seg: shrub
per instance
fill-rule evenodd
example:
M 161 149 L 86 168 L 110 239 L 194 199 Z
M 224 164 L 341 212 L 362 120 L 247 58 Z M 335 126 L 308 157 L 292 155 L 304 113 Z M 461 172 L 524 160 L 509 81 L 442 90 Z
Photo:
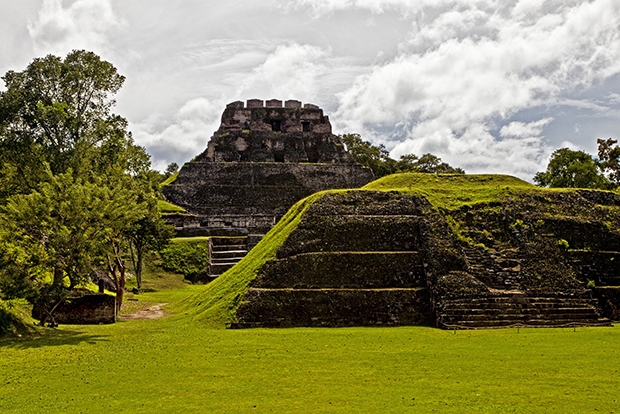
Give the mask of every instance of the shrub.
M 168 271 L 185 275 L 185 279 L 193 280 L 201 273 L 206 272 L 209 263 L 208 250 L 208 241 L 204 240 L 196 242 L 188 241 L 174 242 L 168 245 L 165 249 L 161 251 L 162 264 L 162 268 Z

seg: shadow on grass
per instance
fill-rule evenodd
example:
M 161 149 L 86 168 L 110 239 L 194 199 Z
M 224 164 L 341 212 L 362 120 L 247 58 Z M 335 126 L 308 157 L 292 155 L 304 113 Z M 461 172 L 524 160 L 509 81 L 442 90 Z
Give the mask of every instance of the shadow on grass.
M 109 342 L 108 335 L 94 335 L 79 331 L 69 330 L 59 330 L 50 328 L 39 332 L 39 334 L 30 334 L 19 337 L 14 336 L 10 337 L 0 338 L 0 348 L 28 349 L 67 345 L 77 345 L 82 343 L 95 344 L 99 342 Z

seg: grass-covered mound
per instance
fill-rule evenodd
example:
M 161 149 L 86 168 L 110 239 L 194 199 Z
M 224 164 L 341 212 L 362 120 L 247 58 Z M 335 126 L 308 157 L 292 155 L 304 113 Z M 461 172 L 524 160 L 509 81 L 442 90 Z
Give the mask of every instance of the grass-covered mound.
M 499 201 L 510 195 L 521 194 L 528 191 L 547 191 L 515 177 L 504 175 L 481 174 L 477 175 L 443 174 L 404 173 L 391 175 L 381 178 L 366 185 L 362 189 L 366 190 L 389 191 L 396 191 L 412 195 L 420 195 L 425 197 L 436 207 L 451 209 L 459 207 L 463 205 Z
M 528 244 L 518 233 L 527 230 L 529 218 L 550 232 L 554 232 L 563 222 L 557 225 L 550 218 L 563 216 L 565 212 L 578 221 L 586 221 L 591 212 L 586 205 L 597 206 L 600 214 L 607 214 L 608 209 L 596 200 L 586 200 L 590 195 L 581 190 L 543 189 L 514 177 L 502 175 L 443 175 L 412 173 L 390 175 L 373 182 L 356 191 L 394 191 L 408 195 L 425 197 L 446 220 L 455 236 L 467 248 L 489 248 L 505 249 L 515 247 L 515 243 Z M 330 190 L 313 195 L 297 203 L 249 254 L 238 264 L 209 285 L 203 292 L 185 301 L 183 307 L 192 317 L 204 321 L 213 326 L 221 326 L 235 320 L 235 311 L 257 273 L 266 261 L 276 258 L 276 252 L 300 222 L 305 211 L 325 194 L 342 192 L 346 190 Z M 495 233 L 485 232 L 483 228 L 488 225 L 496 226 Z M 515 237 L 521 237 L 521 242 L 515 241 Z M 595 198 L 600 196 L 606 193 L 596 193 Z M 544 224 L 538 218 L 544 216 Z M 527 218 L 521 213 L 527 211 Z M 531 222 L 528 228 L 534 229 Z

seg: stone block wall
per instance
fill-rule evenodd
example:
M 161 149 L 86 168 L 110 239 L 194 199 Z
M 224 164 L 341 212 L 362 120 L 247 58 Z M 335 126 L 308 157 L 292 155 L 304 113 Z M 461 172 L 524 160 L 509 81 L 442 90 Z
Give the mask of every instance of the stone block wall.
M 357 164 L 320 164 L 302 163 L 298 164 L 256 163 L 229 163 L 193 162 L 185 165 L 174 184 L 163 188 L 164 193 L 169 200 L 183 207 L 194 215 L 178 215 L 171 219 L 180 232 L 198 235 L 223 235 L 228 230 L 237 229 L 236 234 L 268 231 L 293 204 L 303 198 L 326 188 L 354 188 L 362 186 L 372 179 L 372 172 Z
M 57 307 L 53 314 L 54 318 L 58 324 L 108 324 L 116 322 L 116 297 L 103 294 L 92 294 L 74 298 L 67 298 Z M 32 312 L 33 319 L 41 320 L 45 312 L 41 307 L 35 305 Z

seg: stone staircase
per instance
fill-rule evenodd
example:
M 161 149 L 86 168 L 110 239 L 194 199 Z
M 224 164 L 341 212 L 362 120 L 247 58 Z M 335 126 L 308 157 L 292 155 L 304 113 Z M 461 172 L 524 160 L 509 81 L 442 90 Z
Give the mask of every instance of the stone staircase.
M 545 327 L 578 326 L 611 326 L 611 321 L 605 318 L 601 318 L 597 310 L 597 299 L 569 297 L 539 297 L 527 296 L 521 293 L 512 292 L 512 294 L 506 292 L 501 295 L 475 298 L 449 299 L 444 299 L 437 310 L 437 319 L 439 327 L 451 329 L 498 328 L 514 326 Z
M 464 253 L 467 265 L 468 271 L 478 279 L 484 283 L 490 288 L 505 290 L 521 290 L 520 282 L 521 262 L 518 249 L 505 249 L 499 250 L 491 249 L 483 250 L 472 248 L 465 248 Z
M 236 237 L 211 237 L 209 240 L 209 261 L 208 274 L 209 278 L 213 279 L 219 276 L 243 259 L 248 252 L 263 238 L 264 234 L 253 234 L 248 236 Z

